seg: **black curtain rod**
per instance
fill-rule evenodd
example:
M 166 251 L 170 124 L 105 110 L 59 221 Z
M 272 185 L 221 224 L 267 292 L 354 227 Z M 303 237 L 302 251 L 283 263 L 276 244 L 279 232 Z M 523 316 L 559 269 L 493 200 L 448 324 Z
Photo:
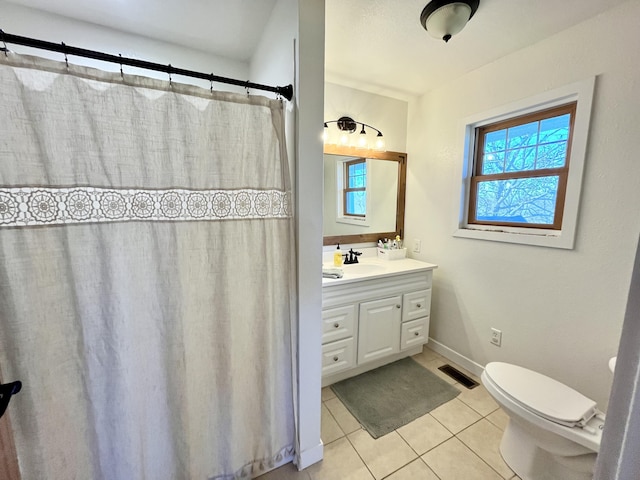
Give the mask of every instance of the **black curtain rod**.
M 172 74 L 196 78 L 254 89 L 273 92 L 278 94 L 290 101 L 293 96 L 293 86 L 272 86 L 245 81 L 189 70 L 174 67 L 170 64 L 164 65 L 146 61 L 113 55 L 100 52 L 70 46 L 63 43 L 59 44 L 26 37 L 9 34 L 0 29 L 0 42 L 4 43 L 4 50 L 6 50 L 6 43 L 21 45 L 51 51 L 62 53 L 66 56 L 71 55 L 89 58 L 121 65 L 125 65 Z

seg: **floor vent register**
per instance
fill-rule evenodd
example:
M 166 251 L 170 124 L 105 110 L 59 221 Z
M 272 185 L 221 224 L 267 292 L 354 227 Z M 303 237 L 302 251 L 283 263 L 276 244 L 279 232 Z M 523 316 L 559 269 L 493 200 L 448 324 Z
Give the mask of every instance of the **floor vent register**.
M 472 389 L 478 386 L 479 383 L 449 364 L 445 364 L 437 368 L 447 375 L 454 379 L 468 389 Z

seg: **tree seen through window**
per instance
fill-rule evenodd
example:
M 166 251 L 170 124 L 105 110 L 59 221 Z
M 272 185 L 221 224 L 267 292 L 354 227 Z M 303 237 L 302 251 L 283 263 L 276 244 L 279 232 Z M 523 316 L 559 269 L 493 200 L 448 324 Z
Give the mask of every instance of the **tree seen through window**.
M 477 143 L 474 172 L 472 179 L 469 215 L 469 223 L 523 226 L 560 229 L 568 171 L 571 128 L 575 111 L 575 103 L 477 128 Z

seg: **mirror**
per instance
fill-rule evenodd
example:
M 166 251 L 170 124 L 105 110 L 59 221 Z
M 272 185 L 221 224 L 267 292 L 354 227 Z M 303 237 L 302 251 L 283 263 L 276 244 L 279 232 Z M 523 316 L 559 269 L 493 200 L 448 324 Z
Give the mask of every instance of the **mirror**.
M 323 245 L 377 242 L 381 238 L 393 238 L 397 235 L 403 237 L 404 221 L 407 155 L 405 153 L 380 151 L 330 145 L 324 145 Z M 351 192 L 345 192 L 349 174 L 346 165 L 365 164 L 366 183 L 357 183 L 361 190 L 366 189 L 366 195 L 354 199 Z M 348 211 L 345 215 L 345 205 Z

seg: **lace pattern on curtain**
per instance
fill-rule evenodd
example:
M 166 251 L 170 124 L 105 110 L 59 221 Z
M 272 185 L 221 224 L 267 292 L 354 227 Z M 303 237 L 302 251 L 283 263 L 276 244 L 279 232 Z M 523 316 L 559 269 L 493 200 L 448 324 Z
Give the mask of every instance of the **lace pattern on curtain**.
M 164 190 L 122 189 L 91 187 L 60 188 L 56 187 L 18 187 L 0 189 L 0 225 L 5 227 L 67 224 L 101 222 L 219 220 L 285 218 L 291 217 L 289 193 L 279 190 L 238 189 L 234 190 L 194 190 L 174 189 Z

